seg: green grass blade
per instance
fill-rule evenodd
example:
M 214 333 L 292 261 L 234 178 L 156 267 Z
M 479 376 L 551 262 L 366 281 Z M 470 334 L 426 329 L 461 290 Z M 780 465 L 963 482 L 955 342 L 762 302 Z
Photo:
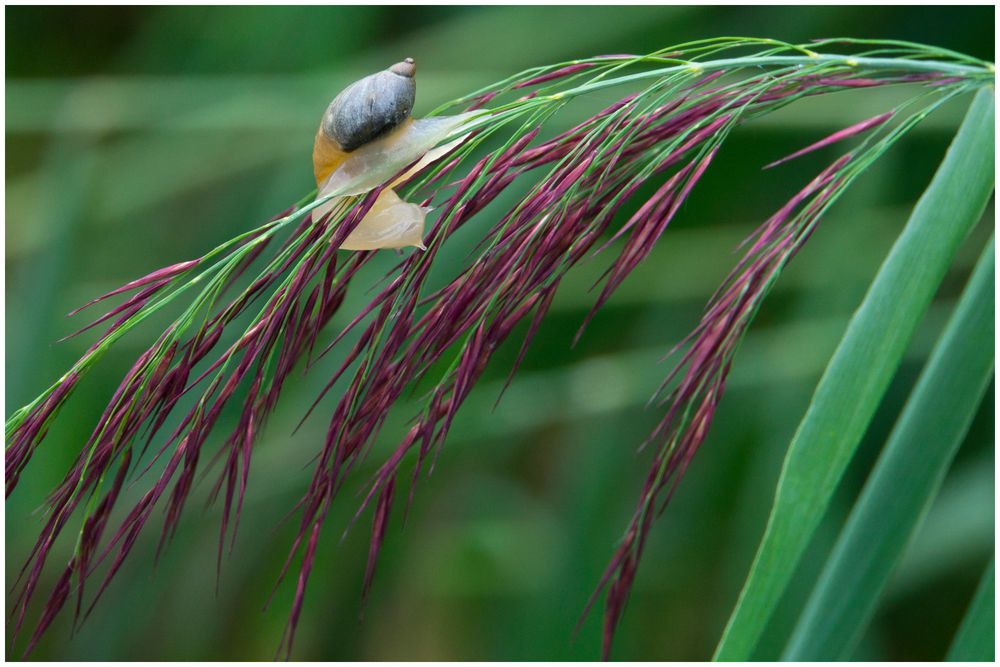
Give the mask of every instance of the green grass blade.
M 994 105 L 992 88 L 978 92 L 942 163 L 868 291 L 820 381 L 785 459 L 767 527 L 748 577 L 716 651 L 715 660 L 748 660 L 814 531 L 845 468 L 868 425 L 896 369 L 910 339 L 962 241 L 979 220 L 992 192 L 994 179 L 993 148 Z
M 931 355 L 824 568 L 786 648 L 783 659 L 797 661 L 825 661 L 845 658 L 869 621 L 886 582 L 927 509 L 933 501 L 977 411 L 994 370 L 994 243 L 992 239 L 981 257 L 955 312 Z
M 972 601 L 950 648 L 947 657 L 947 661 L 995 661 L 995 556 L 982 576 Z

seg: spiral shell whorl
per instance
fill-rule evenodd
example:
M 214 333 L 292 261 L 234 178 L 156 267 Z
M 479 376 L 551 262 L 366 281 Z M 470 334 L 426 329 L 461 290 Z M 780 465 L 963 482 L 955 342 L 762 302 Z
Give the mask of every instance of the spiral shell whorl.
M 368 76 L 348 86 L 329 105 L 324 115 L 321 127 L 324 134 L 336 142 L 345 151 L 351 151 L 393 129 L 409 117 L 415 101 L 415 64 L 411 57 L 385 70 Z

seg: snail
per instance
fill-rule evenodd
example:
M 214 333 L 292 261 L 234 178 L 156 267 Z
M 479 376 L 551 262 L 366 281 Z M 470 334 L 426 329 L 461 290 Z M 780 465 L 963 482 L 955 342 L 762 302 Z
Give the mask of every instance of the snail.
M 362 194 L 376 187 L 419 158 L 416 164 L 382 191 L 370 210 L 339 247 L 346 250 L 415 247 L 425 250 L 422 239 L 426 214 L 430 209 L 403 201 L 393 189 L 428 164 L 441 157 L 463 141 L 466 135 L 437 148 L 433 148 L 458 129 L 475 113 L 420 119 L 411 118 L 415 95 L 415 64 L 413 58 L 407 58 L 386 70 L 370 75 L 351 84 L 335 97 L 324 113 L 314 141 L 313 168 L 320 198 L 334 195 L 313 210 L 316 220 L 335 208 L 339 196 Z

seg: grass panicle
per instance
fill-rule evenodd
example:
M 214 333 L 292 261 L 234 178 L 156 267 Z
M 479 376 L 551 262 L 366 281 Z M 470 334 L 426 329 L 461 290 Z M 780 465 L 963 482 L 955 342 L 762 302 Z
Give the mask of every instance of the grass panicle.
M 355 278 L 375 253 L 336 251 L 386 185 L 338 199 L 328 216 L 310 214 L 331 197 L 306 196 L 282 214 L 197 258 L 160 269 L 86 304 L 135 292 L 76 333 L 110 323 L 68 373 L 7 420 L 7 494 L 13 492 L 59 411 L 92 366 L 125 334 L 172 303 L 183 310 L 127 372 L 63 480 L 46 500 L 44 525 L 17 583 L 13 635 L 20 633 L 56 540 L 81 516 L 75 551 L 48 595 L 25 650 L 30 649 L 73 595 L 78 619 L 98 600 L 148 525 L 155 507 L 165 510 L 159 545 L 169 542 L 207 457 L 219 467 L 209 495 L 222 503 L 218 563 L 235 536 L 249 482 L 253 450 L 291 372 L 301 364 L 315 374 L 324 355 L 341 355 L 317 401 L 337 389 L 323 442 L 317 444 L 311 481 L 296 507 L 299 528 L 277 582 L 297 565 L 295 592 L 282 646 L 290 653 L 325 520 L 333 501 L 382 430 L 395 404 L 418 385 L 427 388 L 420 412 L 372 478 L 357 515 L 372 504 L 374 518 L 363 591 L 369 590 L 406 459 L 414 462 L 407 498 L 447 438 L 453 420 L 497 350 L 523 321 L 527 328 L 508 380 L 513 377 L 568 271 L 584 260 L 608 258 L 594 303 L 577 336 L 660 239 L 736 127 L 804 97 L 877 86 L 916 84 L 910 101 L 834 134 L 766 167 L 848 140 L 854 143 L 746 239 L 741 258 L 708 304 L 700 322 L 676 349 L 676 362 L 655 400 L 664 415 L 649 437 L 652 463 L 637 508 L 597 590 L 606 590 L 604 653 L 608 655 L 650 529 L 709 430 L 739 343 L 776 280 L 845 188 L 911 127 L 947 100 L 993 82 L 992 69 L 969 57 L 915 44 L 841 40 L 794 46 L 772 40 L 727 38 L 692 42 L 644 56 L 610 55 L 533 68 L 440 108 L 435 113 L 481 110 L 461 131 L 471 134 L 442 159 L 411 176 L 401 189 L 407 200 L 435 207 L 435 220 L 425 239 L 427 250 L 404 256 L 366 306 L 332 337 L 326 330 Z M 481 240 L 461 272 L 438 286 L 428 277 L 435 259 L 455 232 L 475 223 Z M 551 117 L 577 97 L 613 89 L 619 100 L 569 130 L 549 136 Z M 490 218 L 478 214 L 515 184 L 531 184 L 515 206 Z M 112 516 L 125 482 L 129 478 L 146 491 L 119 521 Z M 237 428 L 214 439 L 213 430 L 227 405 L 239 411 Z M 96 576 L 95 591 L 86 602 L 83 588 Z

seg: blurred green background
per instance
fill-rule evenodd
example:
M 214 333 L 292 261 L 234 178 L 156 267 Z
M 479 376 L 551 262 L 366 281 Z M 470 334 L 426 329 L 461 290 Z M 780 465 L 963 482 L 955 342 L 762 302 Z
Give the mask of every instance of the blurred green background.
M 820 7 L 673 7 L 7 8 L 6 15 L 6 408 L 8 415 L 65 371 L 92 339 L 53 342 L 76 327 L 62 314 L 94 296 L 160 266 L 194 257 L 278 212 L 311 189 L 310 143 L 324 105 L 344 84 L 409 55 L 419 63 L 417 114 L 526 67 L 601 53 L 643 52 L 702 37 L 749 35 L 796 41 L 835 36 L 898 38 L 927 42 L 990 59 L 994 48 L 994 8 Z M 575 350 L 569 342 L 595 295 L 586 290 L 605 265 L 591 261 L 570 275 L 510 391 L 495 411 L 492 406 L 520 340 L 503 348 L 466 405 L 432 476 L 421 480 L 405 529 L 395 513 L 362 621 L 359 599 L 369 532 L 368 518 L 340 541 L 378 452 L 343 491 L 328 521 L 300 623 L 294 657 L 302 659 L 590 659 L 599 656 L 600 610 L 591 614 L 574 641 L 572 629 L 634 507 L 650 455 L 635 450 L 659 417 L 643 406 L 668 369 L 654 362 L 695 324 L 703 304 L 733 263 L 735 245 L 832 158 L 829 151 L 768 173 L 760 166 L 826 134 L 891 107 L 901 91 L 870 89 L 804 101 L 747 126 L 732 137 L 663 240 L 599 315 Z M 821 372 L 857 303 L 939 161 L 968 99 L 931 117 L 888 154 L 833 210 L 776 288 L 742 347 L 713 430 L 648 545 L 615 647 L 617 659 L 708 659 L 733 604 L 763 527 L 782 456 Z M 294 522 L 278 525 L 308 484 L 310 459 L 322 441 L 325 418 L 312 419 L 293 437 L 290 431 L 338 361 L 333 355 L 307 376 L 291 381 L 257 448 L 239 538 L 216 589 L 214 562 L 220 510 L 193 498 L 175 540 L 153 567 L 158 517 L 87 622 L 72 635 L 68 615 L 61 616 L 32 657 L 40 659 L 268 659 L 277 647 L 294 587 L 286 581 L 268 610 L 261 611 L 293 535 Z M 892 581 L 857 659 L 941 659 L 993 547 L 994 442 L 992 389 L 935 504 Z M 820 565 L 992 226 L 992 217 L 969 239 L 915 341 L 757 657 L 775 659 Z M 154 330 L 140 327 L 100 364 L 69 403 L 6 508 L 6 578 L 10 587 L 43 520 L 35 510 L 63 474 L 131 360 L 151 342 Z M 344 325 L 367 299 L 360 281 L 328 330 Z M 404 405 L 378 445 L 392 447 L 413 407 Z M 52 565 L 68 555 L 73 540 L 64 538 Z M 586 114 L 598 101 L 582 100 L 572 113 Z M 453 253 L 443 271 L 456 271 L 463 256 Z

